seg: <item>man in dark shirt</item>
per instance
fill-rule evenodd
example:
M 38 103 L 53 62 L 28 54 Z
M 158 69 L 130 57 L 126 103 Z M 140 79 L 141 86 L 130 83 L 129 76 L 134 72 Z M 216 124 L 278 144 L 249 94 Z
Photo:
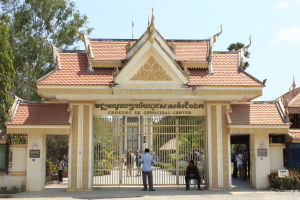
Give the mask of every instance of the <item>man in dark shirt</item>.
M 198 186 L 198 190 L 201 190 L 200 186 L 201 180 L 197 166 L 194 165 L 194 161 L 192 160 L 189 161 L 189 166 L 187 167 L 185 179 L 186 183 L 186 190 L 189 190 L 189 185 L 188 183 L 189 179 L 196 179 L 197 181 Z

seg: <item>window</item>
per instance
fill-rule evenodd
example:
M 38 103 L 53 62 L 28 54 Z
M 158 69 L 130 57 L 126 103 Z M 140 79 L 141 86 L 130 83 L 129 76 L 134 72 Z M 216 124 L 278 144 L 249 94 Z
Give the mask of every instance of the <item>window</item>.
M 8 144 L 0 144 L 0 172 L 3 172 L 8 173 L 8 149 L 9 151 L 8 147 Z
M 295 143 L 287 143 L 286 154 L 287 152 L 287 168 L 300 168 L 300 142 L 299 144 Z
M 285 141 L 285 136 L 283 135 L 270 135 L 269 138 L 269 143 L 284 143 Z

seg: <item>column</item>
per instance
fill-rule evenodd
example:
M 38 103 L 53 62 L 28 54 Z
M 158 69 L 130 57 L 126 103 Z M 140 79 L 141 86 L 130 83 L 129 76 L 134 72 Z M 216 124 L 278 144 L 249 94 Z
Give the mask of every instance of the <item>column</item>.
M 69 141 L 69 180 L 68 191 L 92 191 L 93 173 L 93 131 L 92 133 L 93 119 L 92 111 L 93 101 L 70 101 L 72 120 L 72 128 Z
M 229 132 L 227 126 L 227 121 L 226 112 L 230 104 L 226 101 L 221 101 L 215 102 L 211 101 L 209 102 L 205 102 L 207 106 L 206 128 L 206 156 L 207 182 L 207 188 L 212 190 L 215 189 L 228 189 L 231 187 L 230 166 L 230 137 Z
M 27 164 L 26 185 L 26 190 L 29 191 L 40 191 L 44 190 L 45 185 L 46 169 L 45 162 L 46 164 L 46 135 L 45 135 L 38 130 L 32 129 L 29 134 L 28 132 L 27 160 Z M 30 153 L 30 151 L 34 151 L 36 152 L 31 152 L 35 155 L 31 155 L 35 158 L 31 158 Z
M 255 132 L 250 134 L 250 150 L 249 154 L 251 163 L 251 184 L 253 188 L 258 189 L 264 189 L 268 187 L 269 185 L 269 181 L 267 176 L 270 174 L 270 157 L 269 138 L 269 134 L 267 131 L 259 130 L 255 130 Z M 259 156 L 258 157 L 257 150 L 261 148 L 266 148 L 268 153 L 269 154 L 265 157 Z

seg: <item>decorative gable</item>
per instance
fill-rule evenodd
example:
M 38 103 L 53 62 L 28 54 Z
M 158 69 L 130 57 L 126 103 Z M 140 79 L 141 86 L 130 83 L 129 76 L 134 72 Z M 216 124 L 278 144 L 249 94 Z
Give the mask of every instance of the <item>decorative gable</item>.
M 160 65 L 153 57 L 152 55 L 148 60 L 140 69 L 137 73 L 133 75 L 133 77 L 128 80 L 132 81 L 173 81 L 173 80 Z

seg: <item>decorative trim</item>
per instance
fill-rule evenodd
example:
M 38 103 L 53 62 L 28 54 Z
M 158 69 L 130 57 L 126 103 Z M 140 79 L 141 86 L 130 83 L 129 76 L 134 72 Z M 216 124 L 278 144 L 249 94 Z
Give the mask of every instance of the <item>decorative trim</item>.
M 182 66 L 183 68 L 186 67 L 190 69 L 206 69 L 208 68 L 208 64 L 207 62 L 203 63 L 193 62 L 182 62 Z
M 27 175 L 27 171 L 9 171 L 8 176 L 26 176 Z
M 83 138 L 83 151 L 82 166 L 82 189 L 86 190 L 90 187 L 88 187 L 89 177 L 89 154 L 92 152 L 89 152 L 89 112 L 89 105 L 84 105 L 83 108 L 83 134 L 82 132 Z
M 208 162 L 206 162 L 206 166 L 205 166 L 208 170 L 207 169 L 208 179 L 208 188 L 212 188 L 212 156 L 211 139 L 212 135 L 211 134 L 211 107 L 209 104 L 207 107 L 207 137 L 206 148 L 208 153 L 207 154 Z
M 230 134 L 233 135 L 253 134 L 287 134 L 289 133 L 289 129 L 287 128 L 230 128 Z
M 93 179 L 93 175 L 94 159 L 94 146 L 93 137 L 94 139 L 93 130 L 93 107 L 91 106 L 89 106 L 89 123 L 89 170 L 88 177 L 89 175 L 88 184 L 88 188 L 92 188 Z
M 72 189 L 76 190 L 77 188 L 77 152 L 78 134 L 78 105 L 74 105 L 72 106 L 73 112 L 73 118 L 72 123 L 73 121 L 72 132 L 72 138 L 71 155 L 72 159 L 70 160 L 71 162 L 71 172 L 72 170 L 71 177 L 71 188 L 68 189 Z
M 83 141 L 84 137 L 83 136 L 83 128 L 84 124 L 83 117 L 83 105 L 78 105 L 78 133 L 77 150 L 77 187 L 78 189 L 82 189 L 82 179 L 83 173 L 82 175 L 83 161 Z
M 223 125 L 222 118 L 222 114 L 221 105 L 216 105 L 216 121 L 217 139 L 217 144 L 215 147 L 217 148 L 217 152 L 218 168 L 218 187 L 223 187 L 223 153 L 224 155 L 222 139 L 223 137 L 222 127 Z
M 27 148 L 28 145 L 26 144 L 13 144 L 9 145 L 9 147 L 10 149 L 15 148 Z
M 92 64 L 93 62 L 93 67 L 96 68 L 111 68 L 122 67 L 123 65 L 124 64 L 120 61 L 93 61 Z
M 235 90 L 229 89 L 195 89 L 197 90 L 189 89 L 119 89 L 115 88 L 109 89 L 111 88 L 103 89 L 92 89 L 81 87 L 83 88 L 75 88 L 77 89 L 71 88 L 38 88 L 38 93 L 45 95 L 83 95 L 177 95 L 175 96 L 182 95 L 201 96 L 206 95 L 239 96 L 262 96 L 262 89 L 256 90 L 250 90 L 242 89 L 244 90 L 239 89 Z
M 173 80 L 159 64 L 151 55 L 150 57 L 147 61 L 132 78 L 131 78 L 128 80 L 135 81 L 173 81 Z
M 223 105 L 221 106 L 222 124 L 222 150 L 223 154 L 222 156 L 223 162 L 222 167 L 223 165 L 223 187 L 228 188 L 230 188 L 231 184 L 230 183 L 231 178 L 230 167 L 230 150 L 230 138 L 228 133 L 227 122 L 227 118 L 226 113 L 229 106 L 227 105 Z
M 212 105 L 211 108 L 211 144 L 209 144 L 212 150 L 212 186 L 213 188 L 217 188 L 218 186 L 218 175 L 219 177 L 218 169 L 217 146 L 218 148 L 217 137 L 217 126 L 216 105 Z
M 96 103 L 94 101 L 82 100 L 72 100 L 68 102 L 70 103 L 68 104 L 77 104 L 75 105 L 82 104 L 88 104 L 88 105 Z
M 227 104 L 225 105 L 232 103 L 229 101 L 205 101 L 204 104 L 214 104 L 212 105 L 219 104 Z
M 56 127 L 50 128 L 10 128 L 8 125 L 7 129 L 7 133 L 10 134 L 26 134 L 30 133 L 41 134 L 50 134 L 65 135 L 69 135 L 70 133 L 70 127 L 64 128 L 54 128 Z

